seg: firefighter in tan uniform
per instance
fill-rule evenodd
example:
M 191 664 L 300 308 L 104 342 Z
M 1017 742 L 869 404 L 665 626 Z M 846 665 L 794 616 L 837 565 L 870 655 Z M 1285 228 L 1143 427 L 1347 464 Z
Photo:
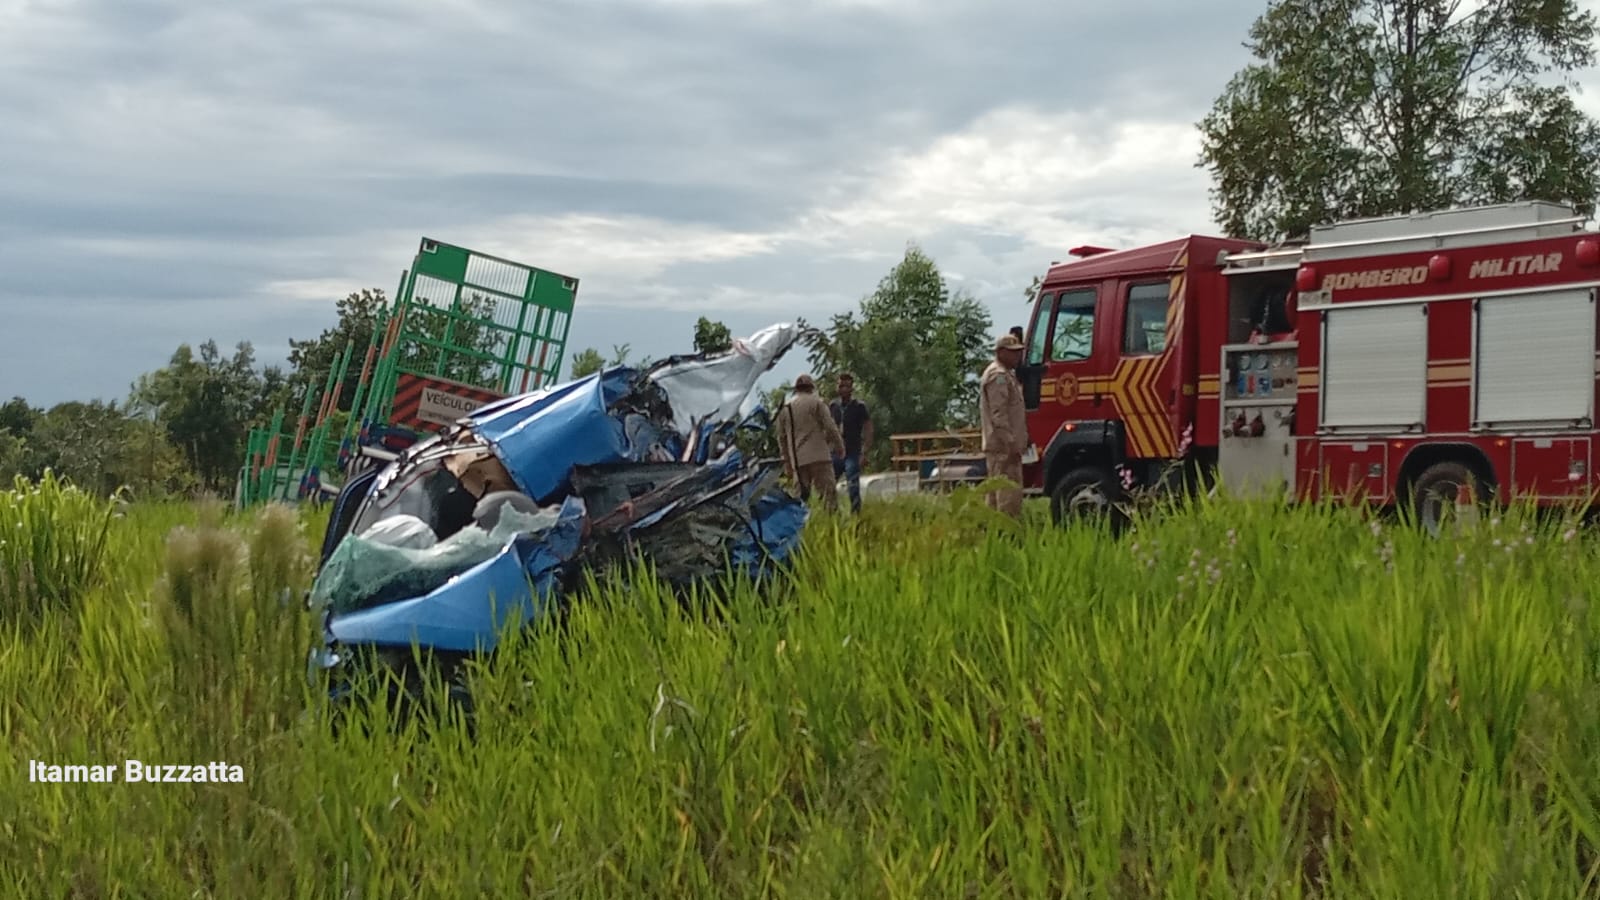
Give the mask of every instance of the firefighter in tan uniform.
M 794 383 L 795 394 L 779 414 L 777 436 L 786 472 L 796 483 L 802 500 L 808 500 L 810 492 L 815 488 L 827 509 L 836 511 L 838 502 L 832 459 L 836 455 L 842 456 L 845 451 L 843 438 L 827 406 L 816 393 L 813 379 L 808 375 L 800 375 Z
M 988 492 L 986 499 L 989 506 L 1020 519 L 1022 506 L 1022 458 L 1028 442 L 1022 386 L 1014 371 L 1021 362 L 1024 347 L 1022 341 L 1008 332 L 996 342 L 996 359 L 983 372 L 980 388 L 980 414 L 982 426 L 982 447 L 986 458 L 987 476 L 1012 480 L 1018 487 Z

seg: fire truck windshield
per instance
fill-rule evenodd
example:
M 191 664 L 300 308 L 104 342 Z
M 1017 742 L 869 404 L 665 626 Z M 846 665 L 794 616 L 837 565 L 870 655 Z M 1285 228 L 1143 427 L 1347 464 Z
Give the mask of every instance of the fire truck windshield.
M 1095 291 L 1090 289 L 1063 292 L 1059 299 L 1054 325 L 1050 357 L 1052 362 L 1069 362 L 1086 360 L 1091 357 L 1095 314 Z

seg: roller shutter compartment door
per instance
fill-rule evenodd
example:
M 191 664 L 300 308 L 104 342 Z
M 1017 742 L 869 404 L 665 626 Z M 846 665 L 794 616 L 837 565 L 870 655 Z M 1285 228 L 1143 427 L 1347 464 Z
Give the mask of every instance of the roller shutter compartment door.
M 1595 315 L 1593 291 L 1581 289 L 1479 299 L 1476 307 L 1475 425 L 1482 427 L 1541 424 L 1564 425 L 1586 423 L 1591 419 L 1595 386 Z
M 1404 429 L 1423 425 L 1426 395 L 1426 318 L 1423 304 L 1409 304 L 1383 307 L 1333 308 L 1325 312 L 1322 391 L 1322 424 L 1324 428 L 1351 429 Z

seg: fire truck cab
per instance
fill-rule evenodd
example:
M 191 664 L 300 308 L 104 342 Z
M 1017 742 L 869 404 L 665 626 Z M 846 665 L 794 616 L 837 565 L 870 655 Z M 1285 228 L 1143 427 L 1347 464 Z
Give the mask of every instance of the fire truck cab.
M 1077 247 L 1074 261 L 1051 265 L 1033 302 L 1021 368 L 1032 449 L 1024 467 L 1025 488 L 1049 497 L 1054 518 L 1117 515 L 1117 502 L 1134 486 L 1193 492 L 1217 484 L 1230 493 L 1340 499 L 1411 510 L 1430 530 L 1458 505 L 1530 499 L 1544 506 L 1592 498 L 1596 387 L 1600 372 L 1595 291 L 1600 285 L 1600 238 L 1571 207 L 1536 201 L 1349 221 L 1314 227 L 1304 241 L 1271 247 L 1248 241 L 1195 235 L 1132 250 Z

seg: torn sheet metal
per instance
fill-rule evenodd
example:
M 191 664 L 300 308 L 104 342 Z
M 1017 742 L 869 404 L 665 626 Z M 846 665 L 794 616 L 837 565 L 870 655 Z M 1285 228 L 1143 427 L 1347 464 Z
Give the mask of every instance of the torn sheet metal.
M 463 653 L 492 650 L 507 620 L 522 626 L 545 614 L 574 574 L 645 559 L 665 581 L 683 584 L 733 571 L 758 578 L 791 557 L 806 520 L 806 506 L 779 486 L 776 460 L 746 460 L 731 443 L 740 410 L 758 380 L 799 339 L 798 327 L 780 323 L 738 342 L 730 353 L 674 357 L 645 371 L 620 366 L 573 382 L 488 404 L 437 437 L 408 449 L 373 478 L 354 480 L 337 502 L 310 603 L 324 612 L 328 649 L 352 645 L 411 646 Z
M 795 324 L 779 324 L 768 327 L 748 338 L 734 341 L 730 353 L 708 360 L 697 357 L 674 358 L 651 370 L 649 377 L 666 391 L 673 414 L 672 427 L 681 434 L 689 434 L 703 421 L 722 422 L 737 418 L 744 402 L 761 376 L 798 341 L 802 330 Z

